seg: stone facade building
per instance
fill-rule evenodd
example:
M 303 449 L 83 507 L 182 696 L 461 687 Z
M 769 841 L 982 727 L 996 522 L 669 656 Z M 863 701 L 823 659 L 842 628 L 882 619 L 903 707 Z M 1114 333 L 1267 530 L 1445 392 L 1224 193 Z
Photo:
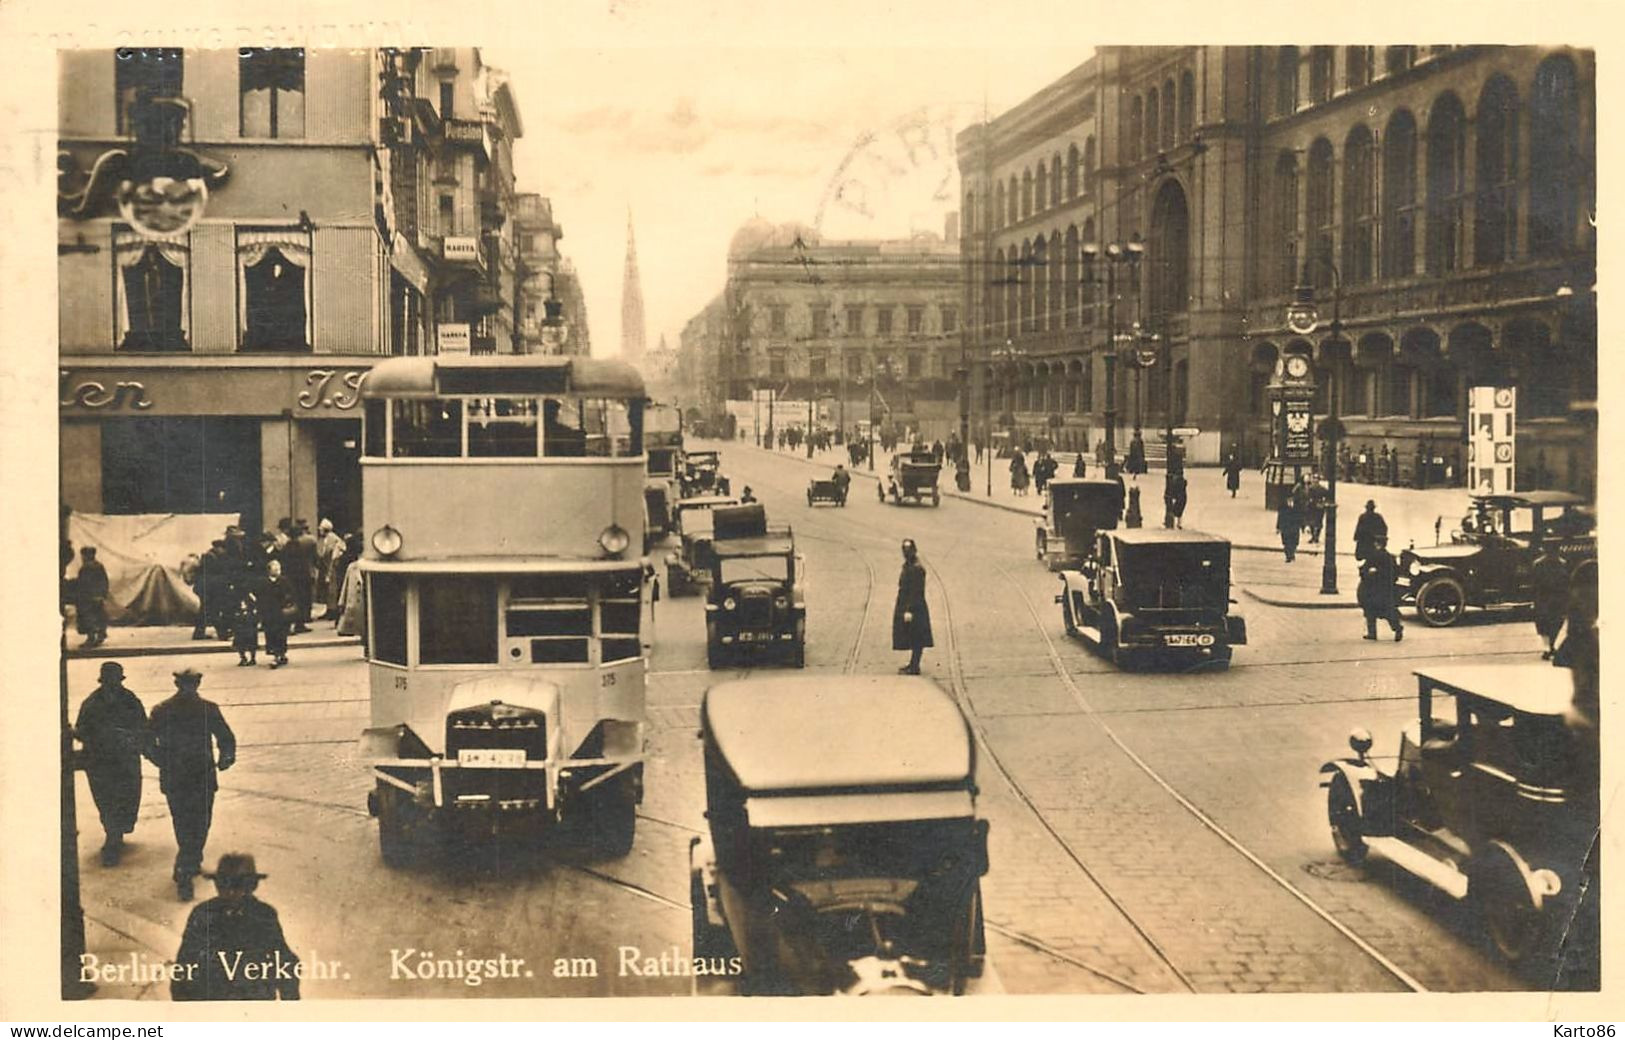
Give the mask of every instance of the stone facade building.
M 1256 460 L 1270 451 L 1270 376 L 1283 354 L 1306 352 L 1316 364 L 1318 413 L 1325 413 L 1333 375 L 1350 448 L 1394 451 L 1404 480 L 1424 455 L 1459 480 L 1466 441 L 1468 386 L 1517 386 L 1519 486 L 1594 487 L 1594 442 L 1570 417 L 1571 405 L 1596 398 L 1594 54 L 1537 47 L 1213 47 L 1110 47 L 1014 108 L 958 137 L 965 215 L 962 244 L 967 344 L 974 359 L 971 413 L 1023 429 L 1049 428 L 1061 442 L 1096 444 L 1104 432 L 1106 353 L 1117 353 L 1118 450 L 1134 422 L 1136 369 L 1145 427 L 1157 431 L 1172 408 L 1174 425 L 1199 429 L 1189 440 L 1192 459 L 1211 462 L 1233 448 Z M 1286 309 L 1304 278 L 1313 286 L 1321 325 L 1306 337 L 1287 328 Z M 1335 308 L 1343 331 L 1335 341 L 1328 326 Z

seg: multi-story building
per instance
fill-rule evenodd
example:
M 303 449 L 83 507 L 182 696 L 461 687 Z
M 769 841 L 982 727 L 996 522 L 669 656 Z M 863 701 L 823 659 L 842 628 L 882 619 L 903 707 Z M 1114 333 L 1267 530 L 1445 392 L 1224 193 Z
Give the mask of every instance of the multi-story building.
M 573 302 L 570 289 L 562 283 L 575 281 L 557 245 L 564 236 L 563 227 L 553 220 L 551 200 L 537 194 L 521 194 L 514 217 L 514 233 L 517 246 L 517 266 L 520 282 L 515 312 L 518 317 L 517 351 L 528 353 L 585 355 L 590 347 L 583 314 L 566 316 L 566 301 Z
M 1192 427 L 1191 458 L 1210 461 L 1234 447 L 1255 458 L 1270 453 L 1269 383 L 1281 356 L 1301 351 L 1314 359 L 1320 413 L 1335 382 L 1348 445 L 1396 451 L 1407 479 L 1417 458 L 1442 458 L 1458 480 L 1466 447 L 1469 386 L 1518 387 L 1518 484 L 1592 487 L 1595 448 L 1568 415 L 1572 403 L 1595 398 L 1595 72 L 1591 52 L 1537 47 L 1213 47 L 1105 47 L 1083 65 L 997 118 L 960 134 L 965 333 L 975 363 L 971 413 L 1021 428 L 1050 427 L 1061 441 L 1096 444 L 1104 433 L 1106 354 L 1117 354 L 1118 448 L 1134 421 L 1137 378 L 1145 427 Z M 1296 286 L 1306 278 L 1314 289 L 1321 325 L 1307 336 L 1291 331 L 1285 318 Z
M 791 224 L 774 226 L 758 218 L 737 231 L 730 245 L 723 320 L 728 347 L 721 352 L 719 377 L 731 400 L 749 400 L 753 392 L 771 389 L 784 398 L 828 400 L 832 420 L 849 424 L 869 417 L 872 401 L 878 417 L 944 437 L 957 420 L 955 375 L 961 360 L 959 321 L 961 291 L 957 244 L 929 233 L 893 241 L 826 241 L 812 228 Z
M 718 293 L 682 329 L 679 339 L 675 396 L 684 409 L 696 408 L 707 421 L 716 421 L 726 409 L 727 389 L 724 356 L 727 323 L 725 319 L 725 293 Z
M 237 512 L 250 530 L 268 526 L 279 517 L 329 517 L 342 528 L 359 524 L 359 382 L 379 356 L 453 350 L 515 350 L 511 140 L 522 132 L 509 87 L 484 69 L 473 49 L 315 50 L 246 48 L 227 50 L 138 49 L 64 52 L 59 85 L 60 141 L 64 169 L 59 223 L 61 479 L 65 504 L 84 513 Z M 142 237 L 111 203 L 103 171 L 134 155 L 171 155 L 179 146 L 230 173 L 209 191 L 201 220 L 167 237 Z M 156 98 L 164 110 L 188 113 L 184 135 L 139 138 L 139 112 Z

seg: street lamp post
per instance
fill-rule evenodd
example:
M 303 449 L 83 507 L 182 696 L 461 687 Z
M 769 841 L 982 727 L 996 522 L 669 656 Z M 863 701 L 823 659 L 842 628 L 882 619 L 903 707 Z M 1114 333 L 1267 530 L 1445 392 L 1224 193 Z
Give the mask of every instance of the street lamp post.
M 1323 355 L 1329 354 L 1328 375 L 1328 415 L 1322 468 L 1327 482 L 1327 500 L 1324 528 L 1325 542 L 1321 594 L 1337 595 L 1336 548 L 1336 489 L 1337 455 L 1341 434 L 1341 426 L 1337 379 L 1342 347 L 1340 314 L 1341 276 L 1337 266 L 1324 255 L 1311 254 L 1305 261 L 1300 284 L 1295 288 L 1295 299 L 1286 312 L 1288 328 L 1301 335 L 1311 335 L 1319 324 L 1319 313 L 1315 303 L 1314 288 L 1309 275 L 1310 263 L 1317 260 L 1331 272 L 1333 279 L 1333 305 L 1329 339 L 1322 347 Z
M 1117 474 L 1117 459 L 1115 445 L 1117 415 L 1115 396 L 1115 354 L 1119 347 L 1117 328 L 1117 305 L 1119 300 L 1118 269 L 1125 264 L 1130 280 L 1137 280 L 1145 246 L 1136 232 L 1125 242 L 1110 242 L 1102 248 L 1094 243 L 1085 243 L 1082 248 L 1086 282 L 1095 283 L 1094 264 L 1096 259 L 1103 255 L 1106 261 L 1108 348 L 1105 354 L 1106 379 L 1105 434 L 1107 478 Z M 1138 403 L 1138 368 L 1136 399 Z
M 1001 410 L 1008 405 L 1010 374 L 1016 359 L 1025 355 L 1024 351 L 1014 346 L 1011 340 L 1007 339 L 1004 347 L 990 351 L 990 375 L 996 370 L 999 378 Z M 988 425 L 987 464 L 987 496 L 992 497 L 992 482 L 993 444 L 991 436 L 992 428 L 992 418 L 990 413 Z

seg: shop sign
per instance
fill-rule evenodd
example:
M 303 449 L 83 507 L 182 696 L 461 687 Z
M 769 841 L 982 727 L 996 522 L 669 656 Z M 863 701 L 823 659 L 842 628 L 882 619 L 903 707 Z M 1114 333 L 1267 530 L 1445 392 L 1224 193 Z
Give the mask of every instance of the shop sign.
M 443 257 L 446 261 L 457 262 L 477 262 L 479 258 L 478 239 L 473 237 L 453 237 L 449 236 L 443 239 Z
M 138 381 L 122 381 L 115 383 L 110 390 L 105 383 L 95 380 L 82 380 L 75 384 L 70 370 L 62 369 L 59 373 L 59 406 L 66 408 L 73 407 L 116 410 L 123 408 L 143 410 L 152 408 L 154 403 L 146 398 L 144 384 Z
M 471 326 L 466 323 L 442 323 L 437 326 L 437 346 L 439 354 L 469 354 L 471 349 Z
M 354 408 L 360 399 L 359 389 L 366 370 L 341 371 L 332 369 L 316 369 L 308 372 L 305 380 L 306 388 L 297 397 L 297 404 L 304 409 L 333 408 L 344 410 Z

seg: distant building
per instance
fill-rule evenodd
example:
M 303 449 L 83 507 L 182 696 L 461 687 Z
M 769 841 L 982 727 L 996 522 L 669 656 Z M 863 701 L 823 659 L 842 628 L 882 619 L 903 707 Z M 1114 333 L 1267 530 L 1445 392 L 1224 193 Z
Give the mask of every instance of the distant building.
M 636 363 L 642 358 L 646 347 L 646 324 L 636 248 L 630 212 L 628 218 L 621 315 L 621 358 Z
M 959 135 L 966 343 L 973 357 L 973 415 L 1028 431 L 1051 430 L 1065 444 L 1098 443 L 1104 432 L 1106 352 L 1148 349 L 1157 359 L 1140 377 L 1144 425 L 1158 431 L 1170 406 L 1175 425 L 1199 428 L 1191 457 L 1210 462 L 1234 446 L 1254 459 L 1268 453 L 1272 423 L 1266 388 L 1278 360 L 1297 351 L 1315 358 L 1322 414 L 1333 369 L 1351 448 L 1397 451 L 1407 481 L 1418 457 L 1441 458 L 1459 482 L 1465 455 L 1468 386 L 1492 384 L 1518 387 L 1518 485 L 1594 488 L 1594 442 L 1568 411 L 1596 396 L 1595 54 L 1563 47 L 1211 47 L 1110 47 L 1023 102 Z M 1312 336 L 1293 333 L 1284 321 L 1294 286 L 1306 276 L 1314 286 L 1321 322 Z M 1116 386 L 1119 448 L 1134 418 L 1133 371 L 1124 352 Z M 1336 295 L 1346 357 L 1324 354 Z M 1105 259 L 1113 243 L 1144 247 L 1139 268 Z

